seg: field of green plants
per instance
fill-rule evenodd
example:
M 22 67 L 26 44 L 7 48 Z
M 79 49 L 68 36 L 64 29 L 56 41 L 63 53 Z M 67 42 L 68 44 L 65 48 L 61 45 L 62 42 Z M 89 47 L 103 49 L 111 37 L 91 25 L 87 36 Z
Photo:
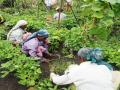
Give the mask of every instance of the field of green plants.
M 9 3 L 6 1 L 11 2 L 11 0 L 0 0 L 1 5 L 0 14 L 3 18 L 1 18 L 0 27 L 0 77 L 3 78 L 10 74 L 11 73 L 18 79 L 18 83 L 25 86 L 29 88 L 30 87 L 34 88 L 34 90 L 75 90 L 74 86 L 72 85 L 64 86 L 60 86 L 54 85 L 51 81 L 49 77 L 45 77 L 41 69 L 41 65 L 40 62 L 33 59 L 27 56 L 21 52 L 21 48 L 18 46 L 14 47 L 10 42 L 6 40 L 6 36 L 9 30 L 15 25 L 17 21 L 21 19 L 25 19 L 28 23 L 27 31 L 33 32 L 37 31 L 41 28 L 43 28 L 47 29 L 50 34 L 49 38 L 51 43 L 50 47 L 49 48 L 49 52 L 53 53 L 57 53 L 61 55 L 58 59 L 54 60 L 49 63 L 49 67 L 50 71 L 53 71 L 60 74 L 64 73 L 64 71 L 67 67 L 69 65 L 76 62 L 73 61 L 76 59 L 74 55 L 80 48 L 85 47 L 98 47 L 103 49 L 104 55 L 104 56 L 109 63 L 113 65 L 115 69 L 120 70 L 120 1 L 118 0 L 72 0 L 74 1 L 73 6 L 71 11 L 64 11 L 67 15 L 66 19 L 60 22 L 56 21 L 52 19 L 49 20 L 48 17 L 52 17 L 55 12 L 55 9 L 49 10 L 48 10 L 42 2 L 42 0 L 34 0 L 38 3 L 34 6 L 32 6 L 31 2 L 29 2 L 33 0 L 16 0 L 12 6 L 12 4 L 8 7 L 9 6 L 5 7 L 5 5 Z M 24 6 L 22 5 L 24 2 Z

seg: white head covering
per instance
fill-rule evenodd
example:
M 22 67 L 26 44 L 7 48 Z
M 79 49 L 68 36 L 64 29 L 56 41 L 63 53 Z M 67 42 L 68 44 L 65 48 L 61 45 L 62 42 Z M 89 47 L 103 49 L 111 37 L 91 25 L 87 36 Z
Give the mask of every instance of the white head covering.
M 27 21 L 23 20 L 19 20 L 17 23 L 11 30 L 15 30 L 19 28 L 20 26 L 27 25 Z
M 27 21 L 23 20 L 19 20 L 15 26 L 11 29 L 7 35 L 7 39 L 8 39 L 10 35 L 13 31 L 18 29 L 19 28 L 21 27 L 19 26 L 27 25 Z

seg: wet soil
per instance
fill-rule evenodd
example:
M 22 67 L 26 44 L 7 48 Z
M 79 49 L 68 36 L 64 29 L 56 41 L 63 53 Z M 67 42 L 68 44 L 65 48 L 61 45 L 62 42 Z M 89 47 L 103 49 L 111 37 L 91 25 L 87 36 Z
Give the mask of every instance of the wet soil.
M 0 78 L 0 90 L 27 90 L 27 88 L 26 87 L 19 84 L 18 85 L 17 79 L 12 75 L 14 74 L 9 74 L 8 76 L 4 78 Z

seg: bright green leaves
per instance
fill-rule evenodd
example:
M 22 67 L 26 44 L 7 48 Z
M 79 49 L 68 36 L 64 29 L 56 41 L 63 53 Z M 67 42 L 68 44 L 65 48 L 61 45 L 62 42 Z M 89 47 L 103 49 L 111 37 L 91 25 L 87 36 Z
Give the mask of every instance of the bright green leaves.
M 2 4 L 4 0 L 0 0 L 1 5 Z
M 90 35 L 94 35 L 98 38 L 96 39 L 107 40 L 107 38 L 109 35 L 109 30 L 108 32 L 107 28 L 103 27 L 105 28 L 101 27 L 98 27 L 100 28 L 95 27 L 95 28 L 90 29 L 89 32 Z
M 103 13 L 101 12 L 94 12 L 92 16 L 93 17 L 99 18 L 99 19 L 104 17 Z
M 110 2 L 108 3 L 113 4 L 120 3 L 120 0 L 101 0 L 103 1 Z
M 58 86 L 57 85 L 53 85 L 51 81 L 49 80 L 51 79 L 44 79 L 46 80 L 41 80 L 35 87 L 37 88 L 34 90 L 58 90 Z
M 108 38 L 105 36 L 109 36 L 110 32 L 110 30 L 109 30 L 112 25 L 114 24 L 113 20 L 115 20 L 112 18 L 115 18 L 114 6 L 113 6 L 105 1 L 106 0 L 102 1 L 98 0 L 94 0 L 88 1 L 90 0 L 85 0 L 83 4 L 81 6 L 81 13 L 82 17 L 80 18 L 84 19 L 84 25 L 86 28 L 84 29 L 90 30 L 91 33 L 96 32 L 98 33 L 96 34 L 101 35 L 98 37 L 103 36 L 103 38 Z M 114 3 L 114 0 L 111 0 L 111 2 L 113 1 Z M 102 29 L 101 31 L 100 29 L 101 27 Z M 82 25 L 81 25 L 82 27 L 84 26 Z M 97 32 L 99 30 L 100 32 Z M 106 32 L 107 30 L 108 32 L 108 33 Z M 102 34 L 101 32 L 102 31 Z
M 118 52 L 118 51 L 120 47 L 119 45 L 120 43 L 105 43 L 107 44 L 102 47 L 103 49 L 104 47 L 104 52 L 106 57 L 108 57 L 109 62 L 115 64 L 116 64 L 116 67 L 117 65 L 120 70 L 120 52 Z
M 101 21 L 105 26 L 109 26 L 113 24 L 113 19 L 108 19 L 110 18 L 106 19 L 106 18 Z
M 81 7 L 81 14 L 79 14 L 83 16 L 81 17 L 90 16 L 93 12 L 91 8 L 91 6 L 93 4 L 83 4 Z
M 70 32 L 66 35 L 65 39 L 65 43 L 64 43 L 66 48 L 73 50 L 79 50 L 79 48 L 84 46 L 85 42 L 88 42 L 85 40 L 87 36 L 82 34 L 84 33 L 82 32 L 84 32 L 81 28 L 77 27 L 74 28 L 72 28 Z
M 106 11 L 108 12 L 105 13 L 107 13 L 109 17 L 115 17 L 114 11 L 110 9 Z
M 102 4 L 98 2 L 93 4 L 92 5 L 91 9 L 94 11 L 100 11 L 104 8 L 100 5 Z
M 104 17 L 104 13 L 102 12 L 103 8 L 104 7 L 100 5 L 102 4 L 98 2 L 96 2 L 92 4 L 91 8 L 93 11 L 92 17 L 94 17 L 99 18 L 99 19 Z
M 10 73 L 7 71 L 1 71 L 2 76 L 1 74 L 2 79 L 3 78 L 5 77 Z
M 49 49 L 49 51 L 51 51 L 52 52 L 60 49 L 60 47 L 64 41 L 65 40 L 65 36 L 67 32 L 67 30 L 63 29 L 59 30 L 55 30 L 51 29 L 50 31 L 49 29 L 50 35 L 49 40 L 50 38 L 51 45 Z
M 2 39 L 0 42 L 0 57 L 2 61 L 5 60 L 5 61 L 8 60 L 12 60 L 10 59 L 14 57 L 17 56 L 15 57 L 19 56 L 20 53 L 21 55 L 20 49 L 16 46 L 17 47 L 13 47 L 11 43 L 9 41 L 5 40 L 3 41 Z
M 22 54 L 19 47 L 14 47 L 12 44 L 5 40 L 6 41 L 1 41 L 0 44 L 0 59 L 2 63 L 0 68 L 2 76 L 0 77 L 4 77 L 8 75 L 9 73 L 14 71 L 14 73 L 19 79 L 19 83 L 23 85 L 30 86 L 31 86 L 35 85 L 36 81 L 37 80 L 39 79 L 41 72 L 40 66 L 38 62 L 33 60 L 32 58 L 28 57 L 24 54 Z

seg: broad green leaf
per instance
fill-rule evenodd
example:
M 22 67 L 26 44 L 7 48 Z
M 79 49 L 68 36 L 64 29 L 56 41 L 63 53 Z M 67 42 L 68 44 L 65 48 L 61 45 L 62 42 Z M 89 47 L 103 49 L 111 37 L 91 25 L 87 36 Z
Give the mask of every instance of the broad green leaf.
M 31 80 L 29 84 L 31 86 L 35 85 L 35 81 L 33 80 Z
M 39 68 L 35 71 L 38 73 L 41 73 L 41 70 Z
M 9 73 L 8 71 L 1 71 L 2 75 L 1 76 L 2 78 L 6 77 Z
M 120 49 L 117 51 L 120 52 Z
M 52 39 L 60 40 L 60 37 L 58 36 L 53 36 Z
M 116 3 L 120 3 L 120 0 L 116 0 Z
M 17 82 L 21 84 L 23 85 L 26 85 L 26 80 L 21 80 Z
M 113 24 L 113 20 L 111 19 L 106 19 L 108 20 L 104 20 L 103 23 L 107 26 L 109 26 Z
M 102 12 L 96 12 L 91 16 L 94 17 L 99 18 L 103 18 L 104 16 Z
M 102 7 L 99 3 L 95 3 L 97 4 L 93 4 L 91 9 L 94 11 L 99 11 L 103 8 Z
M 113 17 L 116 15 L 114 14 L 113 10 L 108 10 L 107 14 L 108 12 L 108 16 Z
M 2 69 L 3 68 L 6 68 L 10 66 L 12 64 L 9 62 L 8 62 L 1 64 Z
M 0 0 L 0 4 L 1 3 L 5 0 Z

